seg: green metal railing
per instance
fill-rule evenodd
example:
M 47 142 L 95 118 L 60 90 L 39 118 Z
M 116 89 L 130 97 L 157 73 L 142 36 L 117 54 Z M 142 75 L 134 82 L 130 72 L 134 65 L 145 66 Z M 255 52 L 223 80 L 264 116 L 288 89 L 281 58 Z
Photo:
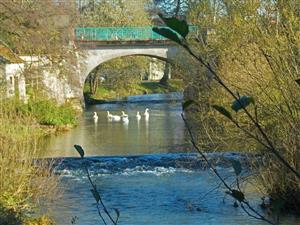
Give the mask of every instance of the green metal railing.
M 164 40 L 168 40 L 168 39 L 152 31 L 153 27 L 149 26 L 145 26 L 147 27 L 104 27 L 94 28 L 90 27 L 84 28 L 81 27 L 75 28 L 75 32 L 76 38 L 79 42 L 79 40 L 86 41 L 144 41 L 159 40 L 157 41 Z M 195 30 L 195 26 L 191 26 L 190 30 Z

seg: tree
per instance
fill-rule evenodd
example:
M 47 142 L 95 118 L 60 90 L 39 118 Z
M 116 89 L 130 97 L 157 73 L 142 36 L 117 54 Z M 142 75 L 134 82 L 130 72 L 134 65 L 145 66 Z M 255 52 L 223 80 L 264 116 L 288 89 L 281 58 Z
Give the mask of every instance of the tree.
M 143 26 L 147 26 L 151 25 L 151 19 L 147 10 L 147 8 L 150 4 L 148 0 L 134 1 L 136 0 L 102 0 L 104 1 L 94 2 L 91 5 L 91 1 L 87 2 L 81 11 L 80 20 L 79 25 L 85 27 L 122 27 L 124 30 L 126 27 Z M 134 81 L 136 82 L 140 80 L 140 74 L 148 68 L 149 60 L 144 57 L 128 57 L 124 58 L 115 59 L 98 66 L 89 77 L 91 90 L 95 91 L 98 85 L 97 81 L 99 77 L 108 74 L 114 82 L 112 82 L 114 87 L 121 86 L 125 86 Z
M 75 11 L 74 4 L 69 4 L 62 2 L 56 3 L 51 0 L 40 1 L 36 0 L 30 1 L 0 1 L 0 17 L 1 21 L 0 32 L 0 36 L 1 42 L 8 46 L 16 52 L 20 54 L 38 55 L 49 56 L 49 58 L 59 58 L 60 55 L 67 55 L 66 51 L 71 39 L 72 41 L 74 23 L 76 14 Z
M 53 70 L 60 70 L 60 75 L 72 80 L 72 76 L 74 73 L 75 67 L 77 63 L 76 52 L 77 51 L 75 47 L 72 43 L 74 34 L 74 26 L 76 19 L 76 10 L 75 3 L 62 1 L 45 0 L 41 1 L 37 0 L 33 0 L 25 1 L 18 0 L 14 1 L 0 1 L 0 42 L 7 47 L 11 49 L 17 54 L 38 57 L 43 62 L 44 66 L 48 66 Z
M 264 194 L 270 196 L 274 201 L 274 205 L 278 201 L 282 201 L 283 209 L 299 212 L 300 192 L 299 179 L 296 174 L 299 170 L 300 154 L 299 150 L 300 144 L 298 124 L 300 124 L 299 109 L 300 105 L 299 86 L 297 82 L 300 76 L 299 69 L 299 46 L 300 41 L 298 33 L 300 21 L 298 1 L 235 1 L 222 1 L 219 13 L 214 13 L 214 8 L 210 1 L 202 1 L 193 8 L 189 15 L 190 20 L 194 24 L 207 28 L 207 32 L 197 37 L 191 48 L 206 62 L 209 69 L 214 71 L 228 88 L 233 91 L 229 93 L 216 82 L 209 85 L 210 91 L 209 105 L 220 106 L 225 108 L 211 107 L 211 111 L 207 114 L 209 118 L 207 127 L 216 127 L 220 129 L 210 130 L 210 142 L 213 138 L 216 148 L 227 149 L 244 149 L 250 152 L 258 152 L 264 155 L 265 159 L 263 166 L 259 168 L 260 174 L 258 181 Z M 244 114 L 236 110 L 236 105 L 232 104 L 234 94 L 238 99 L 243 96 L 251 96 L 255 101 L 247 107 L 248 112 Z M 229 112 L 233 119 L 228 119 L 228 115 L 224 108 Z M 275 148 L 276 152 L 270 153 L 270 149 Z M 239 127 L 231 122 L 236 121 Z
M 149 4 L 149 0 L 142 0 L 138 1 L 132 0 L 103 0 L 101 1 L 93 2 L 92 5 L 90 0 L 86 5 L 81 11 L 80 20 L 79 25 L 85 27 L 114 27 L 137 26 L 146 26 L 152 24 L 148 13 L 146 10 L 147 5 Z
M 260 165 L 257 169 L 259 173 L 258 180 L 264 195 L 270 196 L 271 202 L 271 208 L 275 214 L 282 210 L 299 213 L 300 194 L 300 166 L 300 132 L 299 128 L 300 120 L 299 112 L 300 106 L 300 91 L 299 54 L 300 38 L 299 31 L 300 17 L 296 1 L 239 1 L 223 1 L 223 8 L 220 14 L 212 13 L 215 9 L 210 1 L 199 2 L 194 12 L 190 12 L 191 20 L 207 28 L 206 32 L 200 32 L 188 43 L 184 40 L 165 33 L 166 36 L 181 44 L 210 74 L 214 82 L 209 83 L 209 98 L 208 127 L 215 128 L 214 133 L 210 133 L 208 141 L 217 143 L 219 149 L 241 149 L 261 154 L 263 159 L 253 165 Z M 245 205 L 243 192 L 236 193 L 231 190 L 227 192 L 240 202 Z M 193 145 L 200 151 L 194 138 L 192 138 Z M 266 221 L 263 217 L 251 209 L 259 218 Z M 188 101 L 184 105 L 184 109 L 192 102 Z M 178 25 L 176 32 L 181 32 Z M 163 33 L 157 28 L 157 32 Z M 267 222 L 274 224 L 271 220 Z M 196 103 L 201 106 L 201 102 Z
M 188 10 L 188 6 L 189 4 L 188 0 L 154 0 L 155 5 L 158 7 L 159 11 L 167 17 L 170 17 L 175 16 L 181 18 L 185 18 L 185 16 Z

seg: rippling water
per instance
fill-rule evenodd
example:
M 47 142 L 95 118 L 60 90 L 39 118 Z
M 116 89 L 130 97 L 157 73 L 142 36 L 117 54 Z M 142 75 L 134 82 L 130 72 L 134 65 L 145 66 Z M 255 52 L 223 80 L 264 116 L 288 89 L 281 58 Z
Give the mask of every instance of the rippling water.
M 228 225 L 265 224 L 248 216 L 239 208 L 233 208 L 234 201 L 228 197 L 224 198 L 224 190 L 215 187 L 219 186 L 219 180 L 214 177 L 201 158 L 193 152 L 187 141 L 184 125 L 180 117 L 181 109 L 181 103 L 175 102 L 163 103 L 159 101 L 153 102 L 157 97 L 161 100 L 167 96 L 145 96 L 133 98 L 134 103 L 124 104 L 107 104 L 94 106 L 87 109 L 82 118 L 78 127 L 67 133 L 49 138 L 45 157 L 56 157 L 56 172 L 62 175 L 60 186 L 65 192 L 56 202 L 50 204 L 52 208 L 51 214 L 59 225 L 71 224 L 72 219 L 76 217 L 75 224 L 86 225 L 102 224 L 97 214 L 95 202 L 90 191 L 91 187 L 85 174 L 82 169 L 83 164 L 87 166 L 106 204 L 109 209 L 118 208 L 121 213 L 119 225 L 195 225 Z M 212 153 L 207 156 L 217 164 L 217 169 L 229 182 L 233 180 L 234 173 L 229 160 L 233 158 L 243 162 L 246 156 L 240 154 L 230 153 L 221 154 L 217 153 Z M 122 110 L 129 114 L 130 121 L 128 125 L 109 122 L 106 117 L 106 110 L 118 115 Z M 74 144 L 81 144 L 86 150 L 88 157 L 83 160 L 79 159 L 73 147 Z M 142 112 L 146 108 L 150 108 L 150 118 L 148 122 L 143 119 L 138 122 L 135 117 L 136 111 Z M 254 202 L 254 206 L 258 205 L 260 197 L 251 189 L 248 196 Z M 283 224 L 300 224 L 298 219 L 289 217 L 283 220 Z M 95 110 L 99 116 L 98 122 L 94 123 L 92 116 Z M 247 170 L 244 166 L 243 174 L 247 176 Z M 143 102 L 150 99 L 152 102 Z
M 89 157 L 83 160 L 76 158 L 65 158 L 56 160 L 58 164 L 57 173 L 63 174 L 61 185 L 65 190 L 63 197 L 59 199 L 52 205 L 53 209 L 52 216 L 59 224 L 70 224 L 71 219 L 77 216 L 76 223 L 84 225 L 101 224 L 100 219 L 97 214 L 95 202 L 90 191 L 91 187 L 82 166 L 86 165 L 91 172 L 91 176 L 98 188 L 108 208 L 118 208 L 121 213 L 119 224 L 134 225 L 148 224 L 153 225 L 211 224 L 242 225 L 249 224 L 266 224 L 249 217 L 239 208 L 233 208 L 234 201 L 229 197 L 224 198 L 224 190 L 215 187 L 219 186 L 219 180 L 207 169 L 203 160 L 195 154 L 172 154 L 153 154 L 140 156 L 108 157 Z M 216 162 L 218 171 L 230 182 L 234 177 L 234 172 L 230 163 L 230 159 L 244 161 L 245 155 L 228 153 L 224 154 L 208 154 L 209 159 Z M 247 196 L 256 206 L 259 200 L 259 196 L 251 190 Z M 299 224 L 299 219 L 285 218 L 282 224 Z M 243 170 L 246 176 L 247 170 Z

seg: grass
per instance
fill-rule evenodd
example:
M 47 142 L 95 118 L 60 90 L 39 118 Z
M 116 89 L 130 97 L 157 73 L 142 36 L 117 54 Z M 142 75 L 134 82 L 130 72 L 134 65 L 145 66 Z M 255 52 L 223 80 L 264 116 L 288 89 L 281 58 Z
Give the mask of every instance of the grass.
M 96 92 L 94 95 L 90 95 L 89 98 L 97 100 L 110 100 L 117 99 L 133 95 L 151 94 L 158 93 L 167 93 L 172 92 L 183 91 L 183 81 L 181 80 L 177 80 L 173 79 L 175 80 L 169 80 L 169 84 L 167 86 L 163 85 L 158 82 L 147 82 L 135 83 L 129 84 L 120 88 L 113 88 L 105 86 L 102 86 L 98 87 Z M 86 85 L 84 91 L 86 95 L 89 94 L 89 90 L 88 85 Z
M 33 162 L 38 157 L 42 147 L 39 140 L 45 135 L 45 130 L 41 128 L 41 124 L 54 125 L 59 125 L 71 123 L 75 123 L 73 111 L 67 106 L 57 106 L 53 103 L 49 101 L 43 100 L 32 102 L 26 105 L 14 100 L 1 100 L 0 105 L 0 199 L 0 224 L 8 224 L 49 225 L 53 223 L 46 215 L 39 218 L 29 218 L 28 215 L 32 215 L 39 203 L 43 199 L 54 199 L 56 195 L 56 186 L 59 178 L 51 173 L 51 165 L 42 163 L 37 166 Z
M 40 125 L 54 126 L 75 125 L 77 120 L 76 119 L 76 112 L 72 107 L 71 105 L 66 103 L 66 104 L 58 106 L 53 101 L 45 99 L 38 99 L 40 100 L 35 100 L 30 102 L 27 104 L 20 104 L 18 105 L 17 110 L 21 112 L 23 114 L 28 117 L 34 117 Z

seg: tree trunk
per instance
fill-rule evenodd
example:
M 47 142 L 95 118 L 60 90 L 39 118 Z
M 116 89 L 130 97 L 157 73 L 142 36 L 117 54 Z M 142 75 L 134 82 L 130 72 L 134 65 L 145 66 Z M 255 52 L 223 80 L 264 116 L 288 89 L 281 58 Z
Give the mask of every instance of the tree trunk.
M 170 79 L 171 69 L 170 64 L 168 63 L 166 63 L 165 67 L 164 74 L 160 81 L 160 84 L 164 85 L 168 85 L 168 80 Z
M 89 80 L 90 92 L 93 96 L 96 92 L 98 87 L 98 80 L 96 75 L 94 74 L 92 75 L 91 76 Z

